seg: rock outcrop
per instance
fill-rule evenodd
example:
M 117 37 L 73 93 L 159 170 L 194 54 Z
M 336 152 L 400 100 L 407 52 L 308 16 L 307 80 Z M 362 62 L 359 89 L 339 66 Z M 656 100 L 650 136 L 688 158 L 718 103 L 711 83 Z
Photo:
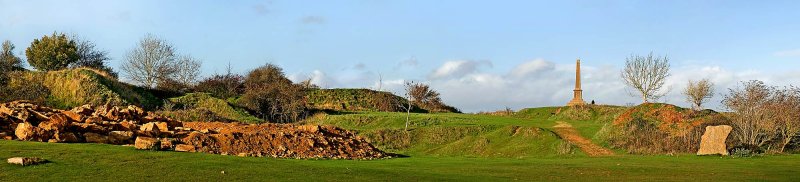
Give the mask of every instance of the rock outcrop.
M 717 126 L 707 126 L 701 140 L 699 151 L 698 149 L 697 155 L 713 155 L 718 154 L 725 155 L 729 155 L 727 150 L 726 141 L 728 136 L 732 130 L 732 127 L 728 125 L 721 125 Z

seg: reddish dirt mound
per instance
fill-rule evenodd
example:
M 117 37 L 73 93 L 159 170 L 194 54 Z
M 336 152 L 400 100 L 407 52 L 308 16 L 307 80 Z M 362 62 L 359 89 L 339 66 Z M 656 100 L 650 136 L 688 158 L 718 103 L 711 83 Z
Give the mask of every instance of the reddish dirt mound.
M 209 134 L 194 133 L 182 139 L 184 143 L 195 146 L 197 151 L 211 153 L 230 154 L 252 156 L 264 156 L 298 158 L 368 159 L 385 157 L 386 155 L 362 138 L 346 130 L 330 126 L 304 125 L 300 126 L 288 124 L 266 124 L 254 125 L 234 123 L 202 122 L 187 122 L 183 125 L 196 130 L 209 131 Z
M 364 139 L 348 131 L 330 126 L 275 124 L 250 125 L 246 124 L 208 122 L 210 123 L 190 122 L 185 123 L 158 116 L 134 106 L 122 107 L 103 106 L 94 108 L 86 105 L 67 111 L 38 106 L 26 101 L 17 101 L 0 104 L 0 138 L 8 140 L 18 140 L 48 142 L 82 142 L 126 145 L 135 144 L 136 149 L 163 150 L 170 150 L 190 152 L 201 152 L 247 156 L 266 156 L 288 158 L 374 159 L 386 157 L 386 154 L 374 147 Z

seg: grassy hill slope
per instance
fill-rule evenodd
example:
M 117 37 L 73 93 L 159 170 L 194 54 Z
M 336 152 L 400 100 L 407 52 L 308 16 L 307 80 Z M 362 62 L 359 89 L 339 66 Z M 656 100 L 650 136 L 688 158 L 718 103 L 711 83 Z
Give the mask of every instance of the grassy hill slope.
M 11 79 L 10 83 L 23 84 L 40 84 L 46 87 L 49 91 L 49 95 L 46 96 L 45 103 L 49 106 L 63 109 L 70 108 L 86 104 L 99 105 L 109 103 L 113 105 L 122 105 L 133 104 L 152 109 L 161 105 L 161 100 L 159 99 L 146 89 L 120 82 L 115 79 L 104 76 L 95 71 L 90 69 L 78 68 L 58 71 L 42 72 L 21 72 Z
M 306 101 L 309 108 L 320 110 L 347 111 L 366 111 L 375 112 L 379 111 L 388 112 L 406 112 L 397 103 L 405 103 L 405 98 L 393 94 L 389 92 L 378 91 L 367 89 L 318 89 L 309 91 L 306 95 Z M 414 106 L 412 112 L 422 113 L 431 112 L 459 112 L 456 108 L 448 106 L 443 106 L 439 108 L 433 108 L 433 106 Z
M 228 101 L 214 97 L 207 93 L 190 93 L 185 95 L 168 99 L 168 103 L 173 104 L 170 108 L 158 112 L 159 114 L 183 121 L 237 121 L 247 123 L 260 123 L 265 121 L 247 113 L 244 109 L 236 107 Z
M 415 113 L 410 116 L 409 130 L 405 131 L 405 113 L 365 112 L 326 115 L 318 115 L 306 120 L 307 123 L 328 124 L 358 131 L 360 135 L 367 137 L 373 144 L 382 149 L 391 152 L 414 156 L 422 155 L 431 156 L 511 157 L 553 156 L 574 154 L 583 155 L 580 151 L 565 143 L 549 130 L 555 123 L 549 120 L 532 120 L 519 118 L 482 115 L 447 113 L 425 114 Z
M 307 107 L 320 110 L 349 111 L 377 111 L 398 112 L 403 110 L 398 107 L 396 103 L 401 103 L 405 99 L 388 92 L 383 92 L 366 89 L 318 89 L 309 91 L 306 95 Z

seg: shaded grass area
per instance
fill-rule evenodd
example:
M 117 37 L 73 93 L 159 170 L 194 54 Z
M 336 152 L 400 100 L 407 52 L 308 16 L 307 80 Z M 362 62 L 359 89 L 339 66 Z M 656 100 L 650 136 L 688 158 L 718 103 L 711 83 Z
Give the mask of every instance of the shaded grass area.
M 0 178 L 4 181 L 96 181 L 233 181 L 369 181 L 382 180 L 405 181 L 510 181 L 514 180 L 533 181 L 751 181 L 791 181 L 800 178 L 800 169 L 796 165 L 800 160 L 800 155 L 793 155 L 744 158 L 681 156 L 623 156 L 603 158 L 573 157 L 549 157 L 516 159 L 508 158 L 432 157 L 428 156 L 366 161 L 336 160 L 298 160 L 226 156 L 194 153 L 139 151 L 130 147 L 96 144 L 57 144 L 0 140 L 0 157 L 5 158 L 16 156 L 33 156 L 45 158 L 52 162 L 43 165 L 23 167 L 0 163 Z
M 237 121 L 247 123 L 261 123 L 265 121 L 250 114 L 242 108 L 236 106 L 228 101 L 211 96 L 209 93 L 190 93 L 182 96 L 168 99 L 168 104 L 173 104 L 168 108 L 164 108 L 158 112 L 159 114 L 179 120 L 186 121 Z

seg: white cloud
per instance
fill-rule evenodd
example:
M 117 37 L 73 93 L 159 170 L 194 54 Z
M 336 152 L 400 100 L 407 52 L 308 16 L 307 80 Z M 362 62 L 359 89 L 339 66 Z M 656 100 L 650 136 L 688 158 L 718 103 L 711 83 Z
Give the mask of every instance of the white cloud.
M 557 64 L 543 60 L 535 60 L 520 64 L 510 70 L 505 74 L 496 74 L 477 71 L 465 74 L 460 77 L 453 77 L 431 81 L 431 86 L 441 92 L 444 101 L 467 112 L 487 111 L 501 109 L 507 106 L 516 109 L 546 106 L 562 106 L 571 99 L 574 86 L 574 64 Z M 737 86 L 740 82 L 755 79 L 764 81 L 769 85 L 782 86 L 800 82 L 800 73 L 766 73 L 750 70 L 729 70 L 719 66 L 705 65 L 687 65 L 678 67 L 673 67 L 672 74 L 666 82 L 663 91 L 667 93 L 659 102 L 665 102 L 685 107 L 690 106 L 681 93 L 689 79 L 699 80 L 706 77 L 715 83 L 716 95 L 706 104 L 707 108 L 721 110 L 722 95 L 727 93 L 729 88 Z M 587 102 L 594 100 L 599 104 L 627 105 L 642 103 L 635 93 L 631 94 L 628 88 L 619 77 L 620 68 L 611 66 L 595 66 L 591 63 L 584 62 L 582 66 L 582 86 L 584 98 Z
M 296 83 L 311 79 L 311 83 L 321 87 L 324 88 L 331 88 L 329 87 L 338 85 L 335 80 L 333 80 L 329 77 L 323 72 L 319 70 L 315 70 L 308 74 L 302 73 L 292 74 L 287 77 L 292 81 Z
M 563 106 L 571 99 L 575 80 L 575 64 L 558 64 L 541 59 L 521 63 L 505 71 L 478 69 L 485 65 L 492 65 L 492 62 L 460 61 L 450 61 L 433 70 L 426 80 L 420 80 L 440 92 L 444 101 L 467 112 L 498 110 L 507 107 L 515 109 L 549 106 Z M 775 86 L 784 86 L 794 83 L 800 83 L 800 72 L 773 73 L 750 70 L 731 70 L 721 66 L 711 65 L 681 65 L 672 68 L 671 75 L 666 82 L 664 88 L 667 93 L 659 102 L 665 102 L 685 107 L 690 107 L 681 94 L 689 79 L 697 80 L 707 78 L 715 83 L 716 95 L 706 104 L 707 108 L 721 110 L 722 95 L 727 93 L 729 88 L 735 87 L 742 81 L 758 79 Z M 591 62 L 584 61 L 582 65 L 582 86 L 584 98 L 587 102 L 594 100 L 599 104 L 625 105 L 642 103 L 638 96 L 629 94 L 630 90 L 622 81 L 619 76 L 621 68 L 608 65 L 597 65 Z M 384 77 L 383 83 L 379 82 L 377 74 L 368 71 L 348 69 L 330 74 L 317 70 L 303 78 L 312 78 L 312 82 L 326 88 L 364 88 L 379 89 L 400 95 L 404 94 L 403 83 L 416 76 L 403 74 L 404 78 Z
M 432 80 L 459 77 L 472 73 L 476 72 L 480 66 L 484 66 L 492 67 L 491 62 L 487 61 L 480 61 L 460 60 L 455 61 L 447 61 L 441 66 L 437 69 L 432 72 L 428 77 L 428 78 Z
M 799 49 L 795 49 L 789 50 L 780 51 L 773 53 L 774 56 L 781 57 L 800 57 L 800 47 Z
M 530 74 L 534 74 L 544 72 L 550 71 L 555 68 L 555 64 L 551 62 L 546 61 L 542 59 L 537 59 L 535 60 L 529 61 L 522 64 L 516 67 L 511 71 L 511 75 L 519 77 L 526 76 Z

